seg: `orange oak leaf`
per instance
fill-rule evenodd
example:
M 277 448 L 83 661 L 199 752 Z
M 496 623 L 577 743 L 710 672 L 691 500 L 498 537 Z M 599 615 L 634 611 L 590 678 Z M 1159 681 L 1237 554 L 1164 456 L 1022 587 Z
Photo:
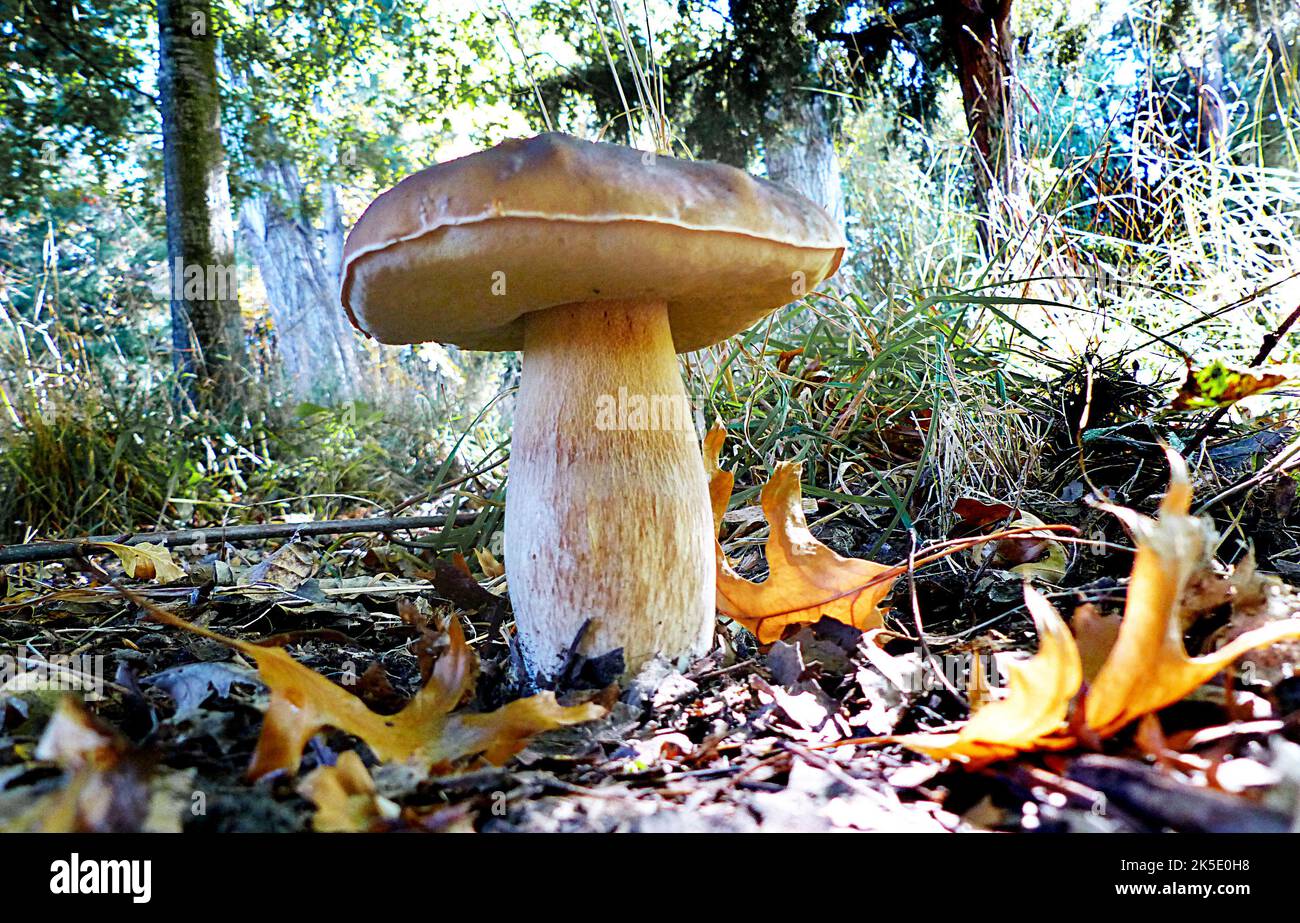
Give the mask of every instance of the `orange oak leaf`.
M 717 593 L 719 612 L 751 630 L 762 644 L 779 641 L 788 625 L 815 623 L 824 616 L 864 630 L 881 627 L 884 619 L 880 604 L 890 591 L 895 577 L 881 577 L 892 568 L 870 561 L 843 557 L 816 539 L 809 530 L 803 512 L 798 465 L 779 464 L 760 494 L 763 512 L 771 530 L 765 548 L 770 575 L 758 584 L 742 577 L 733 570 L 721 548 L 717 545 Z M 715 525 L 720 526 L 734 478 L 719 467 L 718 460 L 725 434 L 719 423 L 704 439 L 705 467 L 709 475 Z
M 1045 597 L 1027 583 L 1024 589 L 1026 604 L 1040 636 L 1039 651 L 1029 660 L 1007 665 L 1007 692 L 1004 698 L 990 702 L 981 708 L 956 732 L 919 733 L 889 739 L 935 758 L 981 763 L 1007 757 L 1023 750 L 1056 749 L 1070 746 L 1073 742 L 1066 732 L 1069 708 L 1082 683 L 1082 667 L 1079 652 L 1069 629 Z
M 717 420 L 703 440 L 703 457 L 709 485 L 710 500 L 714 519 L 715 540 L 720 530 L 734 486 L 734 474 L 720 468 L 720 453 L 726 437 L 726 432 L 721 420 Z M 721 550 L 719 545 L 718 552 L 721 560 Z
M 1125 612 L 1114 641 L 1085 696 L 1081 715 L 1069 709 L 1082 682 L 1083 668 L 1078 646 L 1049 602 L 1027 586 L 1026 599 L 1040 635 L 1040 651 L 1028 663 L 1011 667 L 1007 697 L 978 710 L 958 731 L 906 735 L 888 739 L 934 757 L 976 762 L 1003 758 L 1020 751 L 1069 748 L 1075 736 L 1108 737 L 1140 718 L 1182 699 L 1249 651 L 1284 639 L 1300 637 L 1300 619 L 1280 620 L 1245 633 L 1218 650 L 1200 657 L 1189 657 L 1183 644 L 1181 615 L 1182 597 L 1190 579 L 1206 566 L 1214 542 L 1207 522 L 1189 514 L 1192 490 L 1183 458 L 1168 450 L 1172 479 L 1155 520 L 1123 507 L 1104 507 L 1123 521 L 1135 539 L 1137 550 L 1127 592 Z
M 315 831 L 340 833 L 380 831 L 397 819 L 401 810 L 395 803 L 379 795 L 372 777 L 355 751 L 347 751 L 339 755 L 335 765 L 319 767 L 306 776 L 298 787 L 299 794 L 314 804 L 317 810 L 312 819 L 312 826 Z
M 449 647 L 436 662 L 425 685 L 398 715 L 381 715 L 369 709 L 359 697 L 291 658 L 284 650 L 232 639 L 190 623 L 132 594 L 132 599 L 147 608 L 154 619 L 225 644 L 253 659 L 272 696 L 247 777 L 255 779 L 276 770 L 296 771 L 308 740 L 323 728 L 332 727 L 363 739 L 381 761 L 411 761 L 425 770 L 450 771 L 459 762 L 474 756 L 497 766 L 521 750 L 533 735 L 558 727 L 586 722 L 603 716 L 608 709 L 594 703 L 562 707 L 550 691 L 520 699 L 489 713 L 453 712 L 476 680 L 476 656 L 466 643 L 459 622 L 453 618 L 448 625 Z
M 1161 504 L 1157 520 L 1126 508 L 1111 506 L 1103 507 L 1122 520 L 1136 541 L 1137 549 L 1122 619 L 1115 645 L 1087 692 L 1085 724 L 1102 735 L 1113 733 L 1136 719 L 1181 699 L 1248 652 L 1283 639 L 1300 637 L 1300 619 L 1279 620 L 1243 634 L 1216 651 L 1195 658 L 1187 655 L 1182 636 L 1181 601 L 1189 580 L 1207 563 L 1208 549 L 1214 547 L 1207 522 L 1189 514 L 1192 492 L 1184 460 L 1173 451 L 1167 451 L 1172 473 L 1170 486 Z

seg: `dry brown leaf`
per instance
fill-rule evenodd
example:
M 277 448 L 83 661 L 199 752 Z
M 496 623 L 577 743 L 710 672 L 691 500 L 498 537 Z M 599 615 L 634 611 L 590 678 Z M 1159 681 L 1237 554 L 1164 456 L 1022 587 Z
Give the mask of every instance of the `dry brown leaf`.
M 1063 580 L 1068 568 L 1068 561 L 1064 545 L 1048 531 L 1026 531 L 1017 537 L 973 545 L 969 551 L 973 561 L 1009 571 L 1030 579 L 1036 579 L 1055 584 Z M 1016 518 L 1008 524 L 1007 529 L 1030 530 L 1047 525 L 1034 514 L 1021 511 Z
M 1076 607 L 1071 620 L 1071 625 L 1080 653 L 1085 681 L 1092 682 L 1109 656 L 1118 636 L 1121 617 L 1102 614 L 1091 602 Z
M 1220 649 L 1200 657 L 1189 657 L 1184 647 L 1180 606 L 1189 580 L 1207 565 L 1207 523 L 1190 515 L 1191 487 L 1183 459 L 1170 451 L 1171 481 L 1157 520 L 1120 507 L 1105 507 L 1124 522 L 1135 539 L 1137 551 L 1127 593 L 1125 613 L 1114 643 L 1087 692 L 1082 715 L 1070 716 L 1070 703 L 1083 682 L 1079 648 L 1055 610 L 1038 594 L 1026 586 L 1026 599 L 1040 634 L 1040 651 L 1028 663 L 1011 667 L 1007 697 L 976 712 L 958 732 L 907 735 L 890 739 L 935 757 L 984 762 L 1025 751 L 1071 747 L 1074 736 L 1098 739 L 1112 735 L 1134 721 L 1182 699 L 1248 651 L 1283 639 L 1300 637 L 1300 619 L 1280 620 L 1241 635 Z
M 95 545 L 109 550 L 120 560 L 127 575 L 133 578 L 151 580 L 164 584 L 179 580 L 186 576 L 185 572 L 175 561 L 166 547 L 159 543 L 142 543 L 128 545 L 111 542 L 100 542 Z
M 304 542 L 297 540 L 291 540 L 272 553 L 258 564 L 251 568 L 246 577 L 247 583 L 261 583 L 268 584 L 290 591 L 297 589 L 314 575 L 317 565 L 316 556 Z
M 553 728 L 586 722 L 605 715 L 605 707 L 592 703 L 562 707 L 550 691 L 517 700 L 489 713 L 452 713 L 472 686 L 476 673 L 476 659 L 464 638 L 458 619 L 451 619 L 448 626 L 449 646 L 436 663 L 426 684 L 398 715 L 377 715 L 355 695 L 293 659 L 285 651 L 228 638 L 187 622 L 138 598 L 156 620 L 208 637 L 237 650 L 256 661 L 261 678 L 272 694 L 248 775 L 253 780 L 276 770 L 297 771 L 305 744 L 319 731 L 329 726 L 363 739 L 381 761 L 411 761 L 426 770 L 450 771 L 461 760 L 477 756 L 492 764 L 501 764 L 523 748 L 532 736 Z
M 962 522 L 950 535 L 955 538 L 957 533 L 974 534 L 986 528 L 1011 519 L 1020 511 L 1004 503 L 987 503 L 971 497 L 961 497 L 954 503 L 953 512 Z
M 1241 635 L 1220 649 L 1200 657 L 1188 657 L 1183 641 L 1180 604 L 1188 582 L 1205 564 L 1208 546 L 1204 521 L 1189 514 L 1192 491 L 1184 460 L 1172 451 L 1167 452 L 1172 473 L 1170 487 L 1161 504 L 1159 518 L 1153 519 L 1126 508 L 1106 506 L 1131 532 L 1138 546 L 1126 599 L 1125 612 L 1113 650 L 1088 690 L 1085 713 L 1086 725 L 1103 736 L 1115 732 L 1137 718 L 1180 700 L 1249 651 L 1288 638 L 1300 637 L 1300 619 L 1281 620 Z
M 948 733 L 920 733 L 890 739 L 935 758 L 981 763 L 1006 757 L 1023 750 L 1040 749 L 1058 749 L 1073 744 L 1066 732 L 1069 707 L 1081 684 L 1082 670 L 1079 653 L 1069 629 L 1044 596 L 1027 584 L 1024 589 L 1027 606 L 1040 636 L 1039 651 L 1027 661 L 1007 664 L 1007 695 L 1003 698 L 989 703 L 975 712 L 959 731 Z
M 315 831 L 337 833 L 368 832 L 381 830 L 400 816 L 400 806 L 378 794 L 373 780 L 360 758 L 353 750 L 341 754 L 334 766 L 322 766 L 306 776 L 298 787 L 299 794 L 314 804 L 317 810 L 312 819 L 312 826 Z
M 489 549 L 476 548 L 474 552 L 482 572 L 488 578 L 494 578 L 502 576 L 505 570 L 504 566 Z
M 779 464 L 761 493 L 762 508 L 771 530 L 765 548 L 770 575 L 757 584 L 736 574 L 717 545 L 718 611 L 752 631 L 760 643 L 767 644 L 780 639 L 788 626 L 816 622 L 824 616 L 864 630 L 881 627 L 884 615 L 879 605 L 892 588 L 893 578 L 878 579 L 891 568 L 870 561 L 842 557 L 816 539 L 808 528 L 803 511 L 798 466 L 787 463 Z M 716 526 L 720 525 L 734 478 L 719 468 L 718 459 L 725 433 L 717 424 L 704 441 L 705 468 L 710 477 L 710 492 Z
M 967 496 L 956 500 L 953 511 L 962 521 L 949 532 L 950 539 L 974 535 L 980 531 L 1005 521 L 1008 529 L 1027 530 L 1016 536 L 972 545 L 969 554 L 976 565 L 987 565 L 1051 583 L 1059 583 L 1069 567 L 1065 548 L 1050 531 L 1027 531 L 1036 526 L 1045 527 L 1045 523 L 1033 514 L 1002 503 L 987 503 Z
M 54 763 L 67 773 L 66 785 L 37 800 L 29 811 L 0 828 L 0 832 L 134 832 L 142 829 L 149 814 L 151 770 L 120 733 L 91 714 L 75 696 L 65 694 L 43 731 L 34 754 L 38 759 Z
M 60 698 L 54 714 L 44 728 L 34 754 L 37 759 L 53 762 L 65 770 L 74 771 L 90 767 L 104 769 L 114 767 L 130 749 L 127 741 L 114 729 L 91 714 L 75 696 L 65 695 Z

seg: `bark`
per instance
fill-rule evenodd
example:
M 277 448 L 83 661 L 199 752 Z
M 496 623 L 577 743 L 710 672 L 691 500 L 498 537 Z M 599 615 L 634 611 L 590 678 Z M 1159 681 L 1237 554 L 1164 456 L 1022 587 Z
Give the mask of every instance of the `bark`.
M 237 292 L 233 224 L 222 139 L 213 29 L 209 0 L 157 0 L 160 45 L 159 96 L 162 119 L 169 271 L 171 276 L 171 313 L 174 362 L 184 400 L 193 406 L 220 412 L 242 403 L 246 352 Z
M 774 181 L 786 184 L 827 210 L 840 229 L 844 231 L 845 207 L 839 162 L 834 142 L 834 128 L 830 105 L 822 94 L 794 90 L 768 124 L 764 139 L 765 157 L 768 177 Z
M 982 207 L 988 211 L 993 190 L 1010 194 L 1018 184 L 1019 155 L 1014 96 L 1010 83 L 1014 70 L 1014 52 L 1010 31 L 1010 17 L 1013 0 L 950 0 L 943 6 L 942 21 L 945 39 L 954 57 L 975 159 L 975 192 Z
M 1206 37 L 1202 64 L 1193 75 L 1197 96 L 1197 149 L 1217 159 L 1226 151 L 1228 120 L 1227 106 L 1223 94 L 1224 65 L 1222 58 L 1222 46 L 1224 39 L 1222 25 L 1217 25 Z
M 317 228 L 302 217 L 308 194 L 295 165 L 288 163 L 263 165 L 260 175 L 263 191 L 244 202 L 240 217 L 241 234 L 258 267 L 269 303 L 277 348 L 289 390 L 297 400 L 339 402 L 370 396 L 373 373 L 359 334 L 351 326 L 337 300 L 337 280 L 340 272 L 344 232 L 336 187 L 323 183 L 320 205 L 323 226 Z

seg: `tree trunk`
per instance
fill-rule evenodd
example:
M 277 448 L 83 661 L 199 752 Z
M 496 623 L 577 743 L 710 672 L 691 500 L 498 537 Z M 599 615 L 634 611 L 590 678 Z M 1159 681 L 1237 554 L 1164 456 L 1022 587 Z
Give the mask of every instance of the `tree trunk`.
M 321 196 L 322 227 L 318 229 L 300 219 L 307 194 L 295 165 L 288 163 L 263 165 L 261 178 L 264 190 L 243 203 L 240 220 L 241 233 L 262 277 L 270 308 L 276 343 L 289 389 L 296 399 L 338 403 L 369 395 L 373 373 L 357 332 L 352 329 L 338 301 L 337 289 L 344 235 L 336 188 L 325 182 Z
M 785 184 L 825 208 L 840 229 L 844 231 L 845 207 L 839 163 L 834 143 L 831 108 L 823 94 L 794 90 L 765 126 L 764 149 L 767 176 L 773 181 Z
M 1222 25 L 1216 22 L 1205 37 L 1201 65 L 1193 75 L 1197 94 L 1197 149 L 1216 160 L 1224 156 L 1227 146 L 1228 112 L 1223 93 L 1224 64 L 1222 58 L 1222 47 L 1224 38 Z
M 975 193 L 980 204 L 987 213 L 994 189 L 1004 193 L 1015 192 L 1019 182 L 1019 154 L 1013 91 L 1009 82 L 1014 72 L 1014 52 L 1009 28 L 1012 0 L 950 0 L 944 6 L 942 20 L 945 39 L 954 57 L 968 126 L 974 151 Z
M 158 0 L 159 48 L 159 92 L 162 122 L 173 354 L 183 399 L 195 407 L 221 412 L 240 404 L 246 353 L 238 300 L 232 217 L 221 131 L 221 116 L 216 73 L 215 46 L 209 0 Z

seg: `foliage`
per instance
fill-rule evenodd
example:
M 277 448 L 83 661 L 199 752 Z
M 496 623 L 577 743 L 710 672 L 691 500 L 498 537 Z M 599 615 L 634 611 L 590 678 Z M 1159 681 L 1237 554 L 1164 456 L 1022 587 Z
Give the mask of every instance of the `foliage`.
M 1031 660 L 1013 667 L 1006 697 L 982 708 L 957 732 L 923 733 L 896 738 L 899 743 L 932 756 L 979 763 L 1037 749 L 1058 750 L 1112 736 L 1136 720 L 1184 698 L 1249 651 L 1300 636 L 1300 618 L 1273 620 L 1202 656 L 1190 657 L 1183 643 L 1183 622 L 1190 585 L 1208 569 L 1207 548 L 1214 543 L 1203 522 L 1190 515 L 1191 488 L 1182 458 L 1170 452 L 1171 480 L 1156 520 L 1124 507 L 1109 507 L 1133 533 L 1137 548 L 1119 633 L 1083 697 L 1079 695 L 1084 673 L 1077 641 L 1050 603 L 1033 589 L 1026 589 L 1026 599 L 1040 637 L 1040 650 Z M 1237 605 L 1251 605 L 1252 594 L 1241 593 Z

